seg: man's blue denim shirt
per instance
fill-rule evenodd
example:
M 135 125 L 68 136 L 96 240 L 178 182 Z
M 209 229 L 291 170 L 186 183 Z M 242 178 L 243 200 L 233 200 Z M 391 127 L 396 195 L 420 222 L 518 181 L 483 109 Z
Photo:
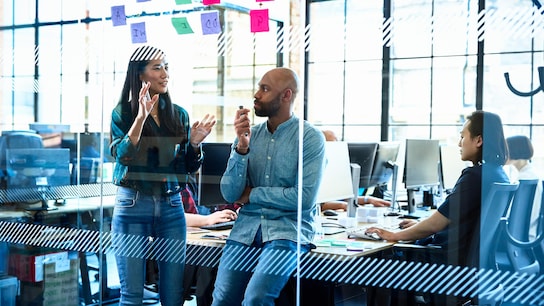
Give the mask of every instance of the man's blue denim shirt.
M 252 243 L 258 228 L 261 227 L 264 242 L 272 240 L 284 239 L 297 242 L 297 230 L 301 232 L 300 241 L 304 245 L 312 242 L 315 232 L 316 197 L 325 163 L 325 141 L 323 133 L 307 122 L 303 121 L 302 170 L 302 200 L 300 206 L 298 197 L 299 179 L 299 118 L 293 115 L 289 120 L 279 125 L 274 134 L 268 131 L 266 122 L 260 124 L 253 127 L 251 132 L 250 151 L 247 155 L 238 154 L 234 149 L 237 143 L 237 138 L 233 144 L 227 168 L 221 180 L 221 190 L 224 197 L 228 202 L 234 202 L 238 200 L 247 185 L 252 187 L 249 202 L 240 209 L 238 218 L 230 234 L 229 239 L 248 245 Z M 301 228 L 297 228 L 298 209 L 301 208 Z

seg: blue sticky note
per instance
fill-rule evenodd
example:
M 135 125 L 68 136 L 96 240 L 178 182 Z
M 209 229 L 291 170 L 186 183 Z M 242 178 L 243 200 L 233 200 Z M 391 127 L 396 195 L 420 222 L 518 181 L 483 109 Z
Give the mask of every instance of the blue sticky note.
M 113 26 L 117 26 L 126 25 L 126 20 L 125 7 L 126 6 L 123 5 L 119 6 L 112 6 L 111 9 L 111 18 L 113 25 Z
M 217 11 L 211 11 L 213 12 L 202 13 L 201 16 L 201 20 L 203 35 L 216 34 L 217 34 L 221 32 L 221 28 L 219 20 L 219 15 Z
M 131 24 L 131 31 L 132 43 L 146 43 L 147 41 L 145 22 L 141 22 L 139 23 L 135 23 Z
M 152 0 L 137 0 L 137 2 L 147 2 Z

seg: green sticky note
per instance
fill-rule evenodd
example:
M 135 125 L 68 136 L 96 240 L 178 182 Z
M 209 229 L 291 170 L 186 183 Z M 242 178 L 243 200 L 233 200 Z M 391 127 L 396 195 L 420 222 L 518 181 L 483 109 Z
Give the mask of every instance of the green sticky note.
M 175 1 L 177 5 L 190 4 L 192 4 L 192 0 L 177 0 Z
M 330 241 L 323 240 L 319 240 L 313 243 L 318 247 L 331 247 L 331 245 L 332 245 Z
M 172 23 L 178 34 L 182 35 L 183 34 L 189 34 L 194 33 L 186 17 L 175 17 L 173 18 L 172 19 Z
M 333 241 L 332 242 L 332 246 L 346 246 L 348 243 L 348 241 L 340 240 L 335 240 Z

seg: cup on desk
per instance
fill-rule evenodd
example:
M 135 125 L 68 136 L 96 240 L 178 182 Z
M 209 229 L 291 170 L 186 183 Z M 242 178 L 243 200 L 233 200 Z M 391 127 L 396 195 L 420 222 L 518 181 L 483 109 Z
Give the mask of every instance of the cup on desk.
M 372 205 L 368 206 L 364 205 L 366 206 L 358 207 L 356 213 L 356 217 L 358 222 L 369 223 L 377 223 L 379 220 L 379 215 L 380 209 L 372 206 Z

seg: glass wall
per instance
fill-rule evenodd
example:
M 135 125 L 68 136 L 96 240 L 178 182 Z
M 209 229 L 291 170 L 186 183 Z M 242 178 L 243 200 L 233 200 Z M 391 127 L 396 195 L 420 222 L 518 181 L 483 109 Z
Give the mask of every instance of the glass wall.
M 12 131 L 34 131 L 46 149 L 64 149 L 69 172 L 68 183 L 50 187 L 47 182 L 29 199 L 8 192 L 10 174 L 4 160 L 2 176 L 2 241 L 17 244 L 9 258 L 32 258 L 43 255 L 63 265 L 64 282 L 76 277 L 78 286 L 63 289 L 83 304 L 104 303 L 116 297 L 117 279 L 108 278 L 112 254 L 107 251 L 112 239 L 109 233 L 115 190 L 112 180 L 114 161 L 109 151 L 111 112 L 119 100 L 130 55 L 136 47 L 146 44 L 159 47 L 165 51 L 170 67 L 169 91 L 174 103 L 188 110 L 192 121 L 200 120 L 207 114 L 214 114 L 218 122 L 206 141 L 231 143 L 235 138 L 233 120 L 239 105 L 252 109 L 258 81 L 265 72 L 276 66 L 292 67 L 298 73 L 303 86 L 296 105 L 296 113 L 319 128 L 333 130 L 340 140 L 351 142 L 403 141 L 409 138 L 438 139 L 441 144 L 457 145 L 465 117 L 477 108 L 491 111 L 501 115 L 507 136 L 522 134 L 531 137 L 535 151 L 533 161 L 536 170 L 544 178 L 544 89 L 538 71 L 544 67 L 544 14 L 537 1 L 521 0 L 435 0 L 431 1 L 403 0 L 366 1 L 356 0 L 324 0 L 224 1 L 211 5 L 196 1 L 165 1 L 7 0 L 0 3 L 0 130 L 5 137 Z M 269 30 L 252 31 L 251 11 L 268 9 Z M 105 288 L 87 277 L 78 265 L 87 263 L 92 267 L 99 267 L 97 276 Z M 338 276 L 309 269 L 310 277 L 339 285 Z M 43 282 L 29 279 L 18 270 L 9 270 L 23 280 L 26 292 Z M 15 232 L 38 231 L 37 237 L 19 239 Z M 51 233 L 76 239 L 43 240 Z M 52 281 L 40 289 L 53 294 L 57 288 Z M 357 296 L 365 294 L 358 287 L 344 288 Z M 250 113 L 253 125 L 265 120 Z M 322 261 L 315 269 L 327 270 Z M 397 161 L 404 160 L 402 146 Z M 44 204 L 58 212 L 46 212 Z M 19 298 L 22 305 L 33 302 Z M 45 299 L 54 306 L 57 301 Z M 71 204 L 73 211 L 65 212 Z
M 524 134 L 536 140 L 535 130 L 541 127 L 539 112 L 543 96 L 537 93 L 521 96 L 509 89 L 505 76 L 508 72 L 511 85 L 521 93 L 529 93 L 539 88 L 538 68 L 544 61 L 541 29 L 542 15 L 532 1 L 442 1 L 337 1 L 313 1 L 309 9 L 309 23 L 312 29 L 308 54 L 308 120 L 326 129 L 333 129 L 342 140 L 351 141 L 403 140 L 407 138 L 435 138 L 444 143 L 457 144 L 459 131 L 465 116 L 476 108 L 497 112 L 506 124 L 506 135 Z M 544 149 L 535 141 L 534 163 L 540 166 L 544 161 Z

